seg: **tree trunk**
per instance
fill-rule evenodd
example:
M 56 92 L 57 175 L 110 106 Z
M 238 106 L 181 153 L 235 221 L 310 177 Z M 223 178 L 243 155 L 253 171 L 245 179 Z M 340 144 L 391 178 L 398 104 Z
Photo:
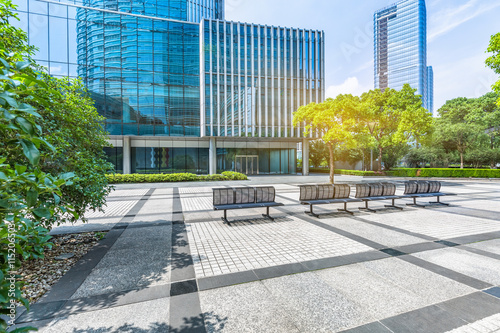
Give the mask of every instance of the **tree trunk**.
M 334 184 L 334 170 L 335 172 L 334 158 L 333 147 L 331 143 L 329 143 L 328 146 L 330 158 L 330 176 L 329 178 L 330 184 Z
M 381 146 L 379 146 L 379 156 L 378 160 L 379 158 L 378 165 L 378 171 L 381 172 L 382 170 L 382 158 L 383 150 Z
M 463 154 L 461 151 L 460 153 L 461 167 L 459 168 L 464 169 L 464 159 Z

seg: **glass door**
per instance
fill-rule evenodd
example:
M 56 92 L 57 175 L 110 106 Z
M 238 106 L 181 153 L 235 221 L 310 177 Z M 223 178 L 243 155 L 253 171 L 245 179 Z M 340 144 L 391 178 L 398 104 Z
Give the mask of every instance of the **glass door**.
M 241 173 L 248 175 L 254 175 L 259 174 L 259 165 L 258 156 L 256 155 L 239 155 L 235 156 L 235 171 Z

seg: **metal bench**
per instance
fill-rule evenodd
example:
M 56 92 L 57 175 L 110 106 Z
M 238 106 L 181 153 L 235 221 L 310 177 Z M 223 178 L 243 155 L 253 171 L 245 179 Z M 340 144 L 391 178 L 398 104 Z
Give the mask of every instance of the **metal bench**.
M 416 201 L 417 198 L 428 197 L 436 197 L 438 201 L 429 201 L 430 204 L 437 204 L 449 206 L 449 204 L 441 202 L 440 199 L 441 196 L 451 195 L 455 195 L 457 194 L 445 193 L 440 192 L 441 187 L 441 183 L 438 181 L 405 181 L 405 193 L 400 197 L 405 198 L 412 198 L 414 203 L 407 203 L 407 205 L 412 206 L 426 207 L 426 205 L 418 204 Z
M 261 214 L 265 217 L 274 221 L 274 219 L 269 214 L 269 207 L 282 206 L 284 204 L 275 202 L 275 188 L 271 186 L 266 187 L 248 187 L 226 188 L 213 188 L 213 202 L 214 210 L 224 210 L 224 215 L 221 219 L 230 226 L 230 223 L 227 219 L 227 210 L 235 209 L 256 208 L 266 207 L 266 214 Z
M 322 184 L 320 185 L 299 185 L 300 191 L 300 196 L 299 200 L 301 204 L 310 206 L 309 211 L 304 212 L 318 218 L 319 218 L 319 215 L 313 212 L 313 205 L 343 203 L 345 207 L 342 209 L 338 209 L 338 211 L 346 212 L 352 215 L 353 213 L 347 209 L 347 203 L 352 202 L 361 202 L 361 200 L 348 197 L 350 194 L 350 186 L 346 184 Z
M 396 184 L 385 182 L 387 183 L 380 183 L 358 184 L 356 186 L 356 193 L 355 197 L 361 200 L 365 203 L 365 207 L 359 207 L 360 210 L 366 210 L 376 212 L 376 210 L 368 207 L 368 203 L 371 201 L 392 200 L 392 205 L 383 205 L 388 208 L 393 208 L 402 210 L 403 208 L 395 205 L 395 200 L 402 197 L 395 195 L 396 189 Z

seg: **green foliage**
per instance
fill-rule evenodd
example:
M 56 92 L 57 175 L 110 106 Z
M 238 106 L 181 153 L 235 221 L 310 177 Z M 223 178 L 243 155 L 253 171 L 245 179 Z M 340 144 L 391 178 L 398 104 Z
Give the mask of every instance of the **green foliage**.
M 335 171 L 338 172 L 340 174 L 346 175 L 363 176 L 382 176 L 383 174 L 383 173 L 372 171 L 368 171 L 350 170 L 343 170 L 342 169 Z
M 425 109 L 422 106 L 421 96 L 415 94 L 417 89 L 413 89 L 406 83 L 400 91 L 388 88 L 383 92 L 378 89 L 369 91 L 361 96 L 363 115 L 362 119 L 366 124 L 364 131 L 373 141 L 372 146 L 374 145 L 378 150 L 378 170 L 382 171 L 382 162 L 387 160 L 386 169 L 396 164 L 397 160 L 404 156 L 405 146 L 414 141 L 418 142 L 421 138 L 429 133 L 432 127 L 432 115 Z M 368 125 L 373 123 L 373 129 L 370 135 Z M 384 150 L 386 152 L 384 160 Z
M 457 152 L 460 157 L 460 164 L 463 169 L 465 162 L 471 162 L 476 165 L 483 164 L 485 155 L 478 152 L 482 150 L 493 150 L 498 144 L 498 140 L 500 128 L 500 109 L 494 103 L 497 97 L 494 93 L 489 93 L 482 97 L 477 99 L 458 98 L 447 101 L 438 111 L 440 118 L 435 119 L 435 129 L 431 142 L 434 147 L 440 147 L 447 152 Z M 487 164 L 495 165 L 495 154 L 489 154 L 490 160 Z
M 422 169 L 414 168 L 398 168 L 388 173 L 388 175 L 400 177 L 443 177 L 466 178 L 500 178 L 500 170 L 490 169 L 469 169 L 447 168 L 420 168 Z
M 416 149 L 411 149 L 406 156 L 406 161 L 409 166 L 413 167 L 417 167 L 424 166 L 429 164 L 431 168 L 443 167 L 448 166 L 450 161 L 450 157 L 442 147 L 438 146 L 426 146 Z
M 246 175 L 241 173 L 229 171 L 226 171 L 222 172 L 222 175 L 226 177 L 230 180 L 246 180 L 248 179 Z
M 491 68 L 498 74 L 500 74 L 500 32 L 491 36 L 490 43 L 487 49 L 487 53 L 492 53 L 492 55 L 486 59 L 485 64 Z M 498 80 L 492 87 L 494 91 L 496 91 L 500 95 L 500 80 Z M 500 107 L 500 97 L 497 99 L 497 103 Z
M 21 283 L 16 272 L 20 265 L 22 259 L 39 258 L 43 256 L 44 248 L 50 246 L 48 231 L 53 222 L 67 214 L 76 214 L 71 204 L 62 204 L 63 188 L 73 185 L 74 173 L 64 173 L 52 175 L 43 171 L 41 167 L 42 151 L 54 152 L 55 150 L 49 142 L 43 138 L 45 134 L 37 123 L 42 118 L 35 108 L 25 102 L 23 97 L 31 95 L 36 99 L 43 100 L 33 92 L 46 89 L 45 83 L 37 79 L 30 67 L 31 62 L 17 61 L 20 55 L 12 54 L 0 43 L 0 205 L 0 265 L 2 278 L 0 282 L 0 314 L 13 315 L 9 307 L 14 307 L 14 303 L 23 303 L 28 309 L 30 304 L 21 295 Z M 0 318 L 0 327 L 3 331 L 12 323 Z M 7 9 L 2 6 L 2 16 Z
M 221 174 L 211 175 L 197 175 L 189 173 L 161 174 L 110 174 L 106 175 L 109 182 L 113 184 L 126 183 L 150 183 L 173 182 L 203 181 L 214 181 L 237 180 L 247 180 L 247 176 L 243 174 L 235 172 L 226 171 Z
M 309 143 L 309 157 L 310 165 L 313 167 L 320 167 L 323 163 L 328 161 L 329 152 L 328 149 L 327 145 L 321 140 L 314 140 Z
M 351 95 L 339 95 L 334 99 L 329 98 L 321 103 L 312 103 L 301 107 L 294 113 L 293 120 L 293 125 L 296 126 L 304 124 L 304 133 L 306 137 L 313 130 L 321 135 L 321 139 L 326 145 L 328 149 L 330 158 L 328 164 L 331 166 L 330 171 L 330 183 L 334 183 L 334 163 L 336 159 L 335 151 L 342 149 L 351 149 L 357 147 L 357 137 L 359 132 L 359 123 L 358 119 L 359 109 L 359 98 Z
M 52 174 L 58 174 L 66 172 L 74 172 L 75 176 L 73 185 L 63 188 L 62 204 L 71 204 L 75 209 L 76 215 L 66 216 L 57 222 L 75 222 L 78 217 L 84 219 L 84 212 L 89 209 L 96 210 L 101 210 L 105 203 L 105 199 L 111 190 L 105 175 L 112 171 L 113 165 L 107 161 L 103 148 L 109 145 L 107 141 L 107 132 L 103 129 L 104 117 L 100 116 L 94 106 L 94 102 L 86 93 L 83 84 L 80 80 L 68 79 L 55 79 L 44 73 L 38 73 L 48 88 L 37 93 L 39 101 L 34 101 L 27 97 L 25 101 L 36 107 L 41 117 L 36 123 L 44 129 L 46 139 L 55 149 L 54 153 L 42 148 L 41 167 L 43 171 Z M 51 100 L 50 104 L 43 103 L 44 100 Z

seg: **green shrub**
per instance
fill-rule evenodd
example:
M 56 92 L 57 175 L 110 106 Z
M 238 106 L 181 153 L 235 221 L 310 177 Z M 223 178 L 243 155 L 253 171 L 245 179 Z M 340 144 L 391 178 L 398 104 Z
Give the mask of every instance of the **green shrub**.
M 235 172 L 223 172 L 223 174 L 207 175 L 197 175 L 190 173 L 159 174 L 112 174 L 106 175 L 106 176 L 110 184 L 129 183 L 149 183 L 172 182 L 202 181 L 215 181 L 238 180 L 247 180 L 247 176 L 243 174 Z
M 222 175 L 226 177 L 231 180 L 246 180 L 248 179 L 247 176 L 241 173 L 229 171 L 226 171 L 222 172 Z
M 392 171 L 391 175 L 395 176 L 404 177 L 441 177 L 464 178 L 500 178 L 500 169 L 467 169 L 445 168 L 399 168 Z
M 365 176 L 382 176 L 385 174 L 372 171 L 368 171 L 350 170 L 346 170 L 340 169 L 335 171 L 337 172 L 335 173 L 346 175 Z

